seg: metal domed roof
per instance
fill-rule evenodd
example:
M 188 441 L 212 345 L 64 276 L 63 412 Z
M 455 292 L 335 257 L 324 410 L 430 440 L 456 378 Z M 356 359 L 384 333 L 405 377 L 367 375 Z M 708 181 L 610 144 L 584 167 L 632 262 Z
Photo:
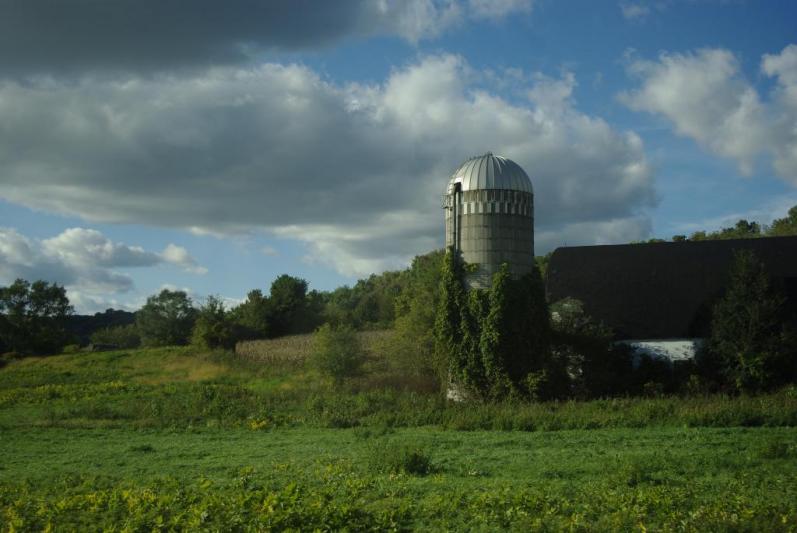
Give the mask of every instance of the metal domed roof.
M 532 183 L 525 171 L 515 161 L 489 153 L 471 158 L 464 162 L 453 174 L 447 186 L 447 194 L 452 194 L 455 183 L 461 183 L 461 191 L 489 189 L 496 189 L 513 190 L 533 193 Z

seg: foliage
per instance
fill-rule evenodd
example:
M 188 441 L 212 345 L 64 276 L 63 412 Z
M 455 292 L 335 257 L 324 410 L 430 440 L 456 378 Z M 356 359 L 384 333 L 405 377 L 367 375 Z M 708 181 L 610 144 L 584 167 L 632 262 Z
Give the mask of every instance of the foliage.
M 404 474 L 422 476 L 432 473 L 434 468 L 429 452 L 419 443 L 376 440 L 371 445 L 368 459 L 370 470 L 379 474 Z
M 530 395 L 541 398 L 556 395 L 564 377 L 564 369 L 550 356 L 550 326 L 542 282 L 538 269 L 516 281 L 512 279 L 505 264 L 494 277 L 489 291 L 474 289 L 466 292 L 464 281 L 464 265 L 453 248 L 446 255 L 442 274 L 435 333 L 437 354 L 449 361 L 450 379 L 458 392 L 488 400 L 495 400 L 514 395 Z M 533 384 L 533 390 L 529 390 L 528 384 Z
M 240 339 L 249 339 L 268 338 L 271 336 L 270 321 L 271 312 L 268 297 L 264 296 L 260 289 L 254 289 L 247 294 L 247 299 L 235 308 L 231 310 L 230 316 L 233 321 L 238 327 Z
M 91 342 L 99 342 L 91 340 L 91 336 L 96 332 L 102 329 L 106 329 L 133 324 L 135 323 L 135 314 L 131 312 L 109 308 L 102 312 L 98 312 L 91 315 L 80 315 L 74 314 L 68 317 L 66 327 L 68 332 L 74 336 L 78 340 L 80 344 L 85 345 Z
M 630 392 L 629 387 L 633 370 L 630 352 L 622 346 L 616 346 L 613 342 L 613 332 L 602 323 L 596 323 L 585 311 L 581 301 L 570 297 L 551 304 L 553 347 L 556 355 L 564 365 L 571 382 L 571 393 L 578 398 L 592 398 L 622 395 Z
M 74 312 L 69 302 L 64 287 L 39 280 L 32 283 L 18 278 L 12 285 L 0 288 L 0 341 L 6 349 L 25 354 L 49 354 L 59 352 L 69 339 L 66 329 L 66 318 Z
M 797 235 L 797 206 L 793 206 L 788 212 L 786 217 L 774 220 L 766 233 L 771 236 L 784 236 Z
M 445 254 L 441 271 L 440 292 L 434 326 L 435 352 L 437 358 L 448 362 L 448 379 L 468 385 L 468 377 L 465 370 L 468 366 L 468 360 L 462 349 L 463 339 L 462 321 L 464 312 L 466 293 L 464 283 L 464 267 L 463 262 L 454 248 L 449 248 Z
M 284 274 L 278 277 L 272 282 L 269 295 L 265 296 L 259 288 L 249 292 L 245 301 L 230 312 L 230 319 L 235 325 L 235 337 L 239 340 L 277 337 L 310 332 L 319 324 L 323 306 L 323 299 L 321 294 L 315 291 L 308 292 L 308 283 L 302 279 Z
M 403 290 L 396 299 L 395 306 L 396 319 L 392 335 L 385 347 L 389 359 L 394 368 L 406 374 L 414 376 L 437 376 L 441 382 L 446 374 L 445 362 L 437 358 L 434 346 L 434 334 L 435 312 L 438 303 L 443 253 L 438 251 L 414 258 L 412 265 L 404 275 L 406 280 Z
M 291 334 L 302 333 L 312 330 L 315 325 L 315 317 L 310 316 L 307 295 L 308 283 L 302 279 L 283 274 L 275 279 L 271 285 L 269 300 L 271 314 L 270 319 L 270 325 L 271 335 L 275 337 Z
M 91 343 L 96 344 L 112 345 L 121 348 L 138 348 L 141 344 L 141 337 L 135 324 L 129 324 L 125 325 L 115 326 L 100 329 L 91 334 Z
M 202 348 L 211 349 L 221 348 L 226 349 L 235 348 L 236 340 L 235 326 L 226 311 L 222 300 L 216 296 L 209 296 L 203 305 L 198 309 L 192 333 L 192 343 Z
M 737 390 L 750 392 L 769 389 L 795 379 L 795 362 L 797 358 L 797 332 L 794 327 L 794 316 L 789 316 L 785 296 L 772 283 L 763 264 L 752 251 L 741 250 L 735 252 L 724 297 L 716 303 L 713 309 L 710 338 L 700 362 L 705 374 L 716 378 L 724 385 L 734 386 Z
M 364 362 L 364 352 L 355 331 L 347 326 L 333 326 L 326 324 L 318 329 L 314 335 L 312 346 L 312 358 L 315 366 L 323 374 L 332 378 L 336 385 L 340 385 L 345 378 L 357 375 L 360 371 Z
M 149 297 L 146 303 L 138 312 L 136 316 L 136 325 L 145 346 L 183 345 L 189 342 L 196 315 L 196 310 L 193 306 L 191 300 L 184 291 L 175 291 L 163 289 L 160 293 Z

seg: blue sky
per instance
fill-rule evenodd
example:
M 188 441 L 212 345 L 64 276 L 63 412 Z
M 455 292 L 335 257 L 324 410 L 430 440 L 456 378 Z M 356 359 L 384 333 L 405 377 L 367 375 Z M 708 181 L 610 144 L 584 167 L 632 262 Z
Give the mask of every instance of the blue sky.
M 314 289 L 331 289 L 384 269 L 404 267 L 413 256 L 443 245 L 439 195 L 449 175 L 463 159 L 488 150 L 511 157 L 524 167 L 535 185 L 537 254 L 562 245 L 618 243 L 721 227 L 744 217 L 767 223 L 797 202 L 797 5 L 789 2 L 718 1 L 382 0 L 227 2 L 196 1 L 191 15 L 159 2 L 116 0 L 102 13 L 88 0 L 56 6 L 49 1 L 0 2 L 0 119 L 0 284 L 34 276 L 65 284 L 79 312 L 138 307 L 162 287 L 182 287 L 198 298 L 215 293 L 235 302 L 253 288 L 266 289 L 281 272 L 306 278 Z

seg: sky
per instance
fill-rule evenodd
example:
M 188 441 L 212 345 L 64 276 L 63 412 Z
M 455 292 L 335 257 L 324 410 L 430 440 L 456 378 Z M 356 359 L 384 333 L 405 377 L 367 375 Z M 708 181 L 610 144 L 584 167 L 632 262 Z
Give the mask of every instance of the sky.
M 284 272 L 307 280 L 313 289 L 328 290 L 386 270 L 406 267 L 413 257 L 444 246 L 441 194 L 451 174 L 465 159 L 488 151 L 514 159 L 529 173 L 535 192 L 535 252 L 540 255 L 566 245 L 620 243 L 729 226 L 741 217 L 769 224 L 797 202 L 797 3 L 771 0 L 225 0 L 104 0 L 0 0 L 0 287 L 20 278 L 63 284 L 78 313 L 91 313 L 112 308 L 134 310 L 163 288 L 186 290 L 197 302 L 213 293 L 233 305 Z

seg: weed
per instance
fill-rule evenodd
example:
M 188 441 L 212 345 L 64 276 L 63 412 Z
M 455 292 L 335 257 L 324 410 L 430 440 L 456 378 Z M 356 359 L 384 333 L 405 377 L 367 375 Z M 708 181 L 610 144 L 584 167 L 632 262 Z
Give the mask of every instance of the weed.
M 399 442 L 379 440 L 372 443 L 369 452 L 369 467 L 372 472 L 383 474 L 402 474 L 422 476 L 432 473 L 435 469 L 429 454 L 420 444 L 409 442 Z

